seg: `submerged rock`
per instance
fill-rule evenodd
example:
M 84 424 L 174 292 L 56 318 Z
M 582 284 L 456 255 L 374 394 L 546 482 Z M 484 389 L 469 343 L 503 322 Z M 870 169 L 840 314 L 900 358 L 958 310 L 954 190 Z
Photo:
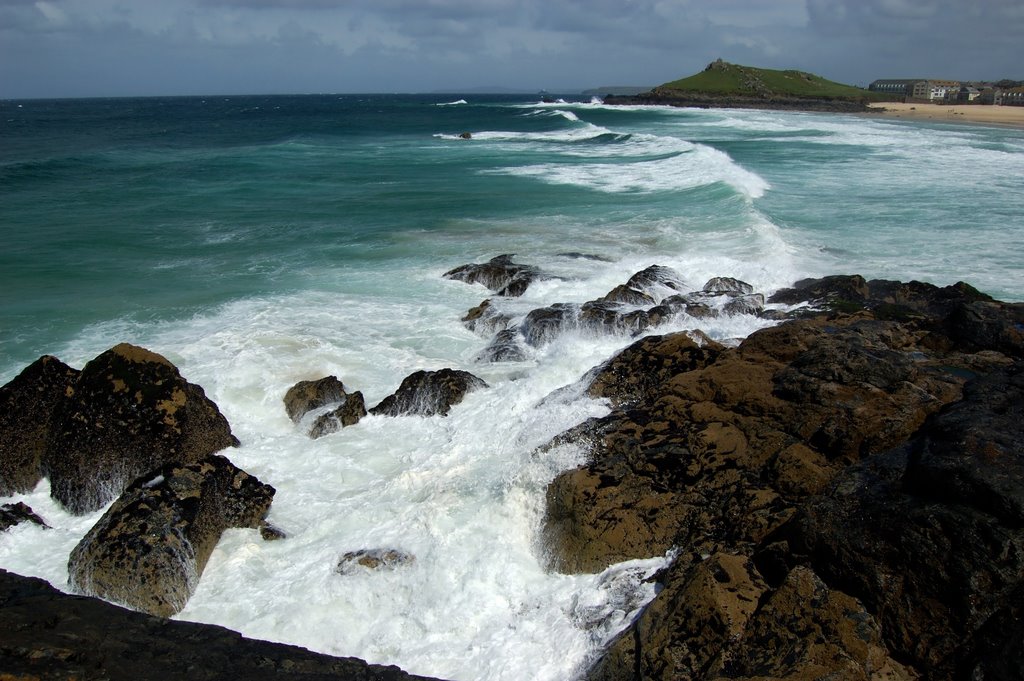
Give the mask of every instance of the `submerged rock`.
M 311 438 L 316 439 L 338 431 L 342 428 L 354 425 L 360 421 L 367 413 L 363 396 L 361 392 L 357 391 L 346 395 L 340 405 L 331 411 L 318 417 L 311 426 L 309 434 Z
M 202 388 L 186 381 L 173 364 L 160 355 L 129 344 L 120 344 L 89 362 L 68 386 L 64 398 L 54 405 L 42 464 L 44 474 L 50 479 L 52 496 L 72 513 L 83 513 L 98 509 L 115 497 L 136 477 L 168 462 L 193 462 L 221 449 L 239 445 L 228 423 L 214 403 L 207 398 Z
M 77 591 L 116 602 L 146 613 L 168 617 L 180 611 L 191 597 L 210 555 L 224 530 L 231 527 L 259 528 L 270 506 L 275 490 L 239 469 L 224 457 L 214 455 L 190 464 L 168 464 L 135 480 L 122 494 L 72 551 L 68 562 L 69 584 Z
M 467 372 L 447 368 L 437 371 L 418 371 L 405 378 L 397 391 L 370 410 L 370 414 L 388 416 L 414 415 L 427 416 L 439 415 L 447 416 L 452 406 L 461 403 L 467 393 L 488 386 L 483 380 Z
M 502 331 L 508 328 L 511 317 L 496 310 L 491 299 L 486 299 L 479 305 L 469 310 L 462 320 L 467 329 L 482 335 L 487 335 Z
M 43 459 L 55 408 L 67 396 L 79 373 L 53 356 L 43 356 L 24 369 L 16 378 L 0 388 L 0 497 L 31 491 L 43 477 Z
M 349 575 L 365 570 L 373 571 L 382 570 L 392 570 L 415 563 L 415 557 L 405 552 L 395 549 L 381 549 L 367 549 L 345 553 L 336 565 L 336 572 L 343 575 Z

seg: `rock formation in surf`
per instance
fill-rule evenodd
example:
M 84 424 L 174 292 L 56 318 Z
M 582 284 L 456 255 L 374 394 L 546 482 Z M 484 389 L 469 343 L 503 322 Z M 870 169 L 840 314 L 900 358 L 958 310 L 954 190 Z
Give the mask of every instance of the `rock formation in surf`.
M 567 572 L 597 572 L 615 561 L 678 552 L 660 578 L 661 591 L 633 626 L 616 640 L 587 677 L 591 681 L 619 679 L 804 678 L 1014 678 L 1024 663 L 1021 617 L 1024 603 L 1024 532 L 1020 514 L 1024 476 L 1021 423 L 1024 305 L 1002 304 L 963 284 L 942 288 L 924 284 L 833 277 L 800 283 L 771 300 L 802 305 L 795 320 L 754 333 L 734 349 L 695 341 L 688 333 L 642 339 L 586 378 L 591 394 L 611 399 L 613 412 L 564 433 L 551 444 L 584 443 L 590 450 L 589 463 L 559 475 L 549 486 L 544 531 L 552 567 Z
M 185 380 L 174 365 L 160 355 L 129 344 L 120 344 L 92 360 L 79 372 L 50 357 L 42 357 L 2 389 L 5 409 L 0 452 L 0 488 L 27 491 L 43 476 L 50 478 L 51 495 L 71 512 L 79 514 L 98 509 L 118 495 L 134 478 L 168 462 L 190 462 L 239 443 L 216 405 L 207 398 L 202 388 Z
M 259 528 L 271 504 L 275 490 L 239 469 L 222 456 L 212 455 L 192 464 L 172 463 L 150 472 L 134 481 L 83 538 L 71 553 L 68 565 L 69 583 L 77 592 L 100 597 L 150 614 L 168 617 L 180 611 L 190 598 L 212 552 L 224 530 L 231 527 Z

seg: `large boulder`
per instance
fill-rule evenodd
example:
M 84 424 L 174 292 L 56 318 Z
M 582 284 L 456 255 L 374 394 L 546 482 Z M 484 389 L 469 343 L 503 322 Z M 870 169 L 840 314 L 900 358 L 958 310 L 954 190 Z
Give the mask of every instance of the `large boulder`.
M 418 371 L 405 378 L 397 391 L 383 400 L 376 406 L 369 410 L 371 414 L 389 416 L 413 415 L 428 416 L 438 415 L 447 416 L 452 406 L 461 403 L 467 393 L 487 386 L 486 382 L 468 372 L 447 368 L 436 371 Z
M 213 455 L 188 464 L 171 463 L 150 472 L 134 481 L 83 538 L 71 553 L 68 564 L 69 584 L 78 592 L 103 598 L 146 613 L 168 617 L 180 611 L 191 596 L 214 548 L 224 530 L 231 527 L 258 528 L 270 507 L 275 489 L 239 469 L 223 456 Z
M 241 679 L 258 681 L 431 681 L 423 677 L 409 675 L 394 666 L 371 665 L 359 659 L 334 657 L 312 652 L 300 647 L 246 638 L 236 632 L 219 626 L 170 620 L 128 610 L 97 599 L 61 593 L 41 579 L 22 577 L 0 569 L 0 678 L 15 679 L 136 681 L 140 679 L 163 679 L 171 681 L 212 681 L 220 679 Z
M 15 379 L 0 388 L 0 497 L 31 491 L 43 476 L 42 460 L 46 447 L 52 416 L 56 406 L 66 397 L 79 372 L 51 356 L 43 356 L 24 369 Z
M 202 388 L 185 380 L 174 365 L 161 355 L 127 344 L 120 344 L 87 363 L 66 391 L 66 396 L 54 406 L 43 459 L 43 472 L 50 479 L 52 496 L 72 513 L 83 513 L 98 509 L 115 497 L 136 477 L 169 462 L 194 462 L 222 449 L 239 445 L 228 423 L 214 403 L 207 398 Z

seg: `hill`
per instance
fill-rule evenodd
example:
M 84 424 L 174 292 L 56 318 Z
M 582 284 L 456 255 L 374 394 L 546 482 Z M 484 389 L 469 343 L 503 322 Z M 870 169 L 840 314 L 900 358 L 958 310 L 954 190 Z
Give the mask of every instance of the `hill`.
M 658 86 L 648 92 L 631 97 L 613 97 L 609 103 L 635 103 L 666 104 L 678 106 L 752 108 L 774 108 L 818 110 L 862 111 L 868 102 L 883 101 L 891 97 L 860 88 L 831 81 L 817 75 L 796 70 L 774 70 L 733 64 L 717 59 L 699 73 Z

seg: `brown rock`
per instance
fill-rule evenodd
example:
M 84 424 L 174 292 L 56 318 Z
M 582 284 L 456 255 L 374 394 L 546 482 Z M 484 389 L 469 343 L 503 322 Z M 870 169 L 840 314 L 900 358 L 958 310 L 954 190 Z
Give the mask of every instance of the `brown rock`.
M 61 401 L 54 408 L 43 459 L 43 471 L 50 478 L 52 496 L 72 513 L 84 513 L 101 507 L 118 494 L 135 478 L 168 462 L 191 462 L 238 443 L 225 419 L 199 386 L 187 382 L 170 362 L 158 354 L 127 344 L 121 344 L 95 358 L 84 367 Z
M 326 414 L 321 415 L 312 425 L 309 433 L 311 438 L 315 439 L 337 431 L 342 428 L 354 425 L 360 421 L 367 413 L 362 392 L 357 391 L 347 395 L 339 406 Z
M 191 464 L 169 464 L 135 480 L 83 538 L 72 552 L 68 563 L 69 583 L 79 592 L 104 598 L 143 612 L 168 617 L 180 611 L 188 601 L 222 532 L 229 527 L 259 528 L 270 506 L 275 489 L 237 468 L 224 457 L 213 455 Z
M 283 398 L 286 412 L 291 420 L 296 423 L 301 420 L 303 416 L 309 412 L 328 405 L 343 402 L 347 396 L 347 392 L 341 380 L 334 376 L 328 376 L 317 380 L 308 380 L 297 383 L 288 390 Z

